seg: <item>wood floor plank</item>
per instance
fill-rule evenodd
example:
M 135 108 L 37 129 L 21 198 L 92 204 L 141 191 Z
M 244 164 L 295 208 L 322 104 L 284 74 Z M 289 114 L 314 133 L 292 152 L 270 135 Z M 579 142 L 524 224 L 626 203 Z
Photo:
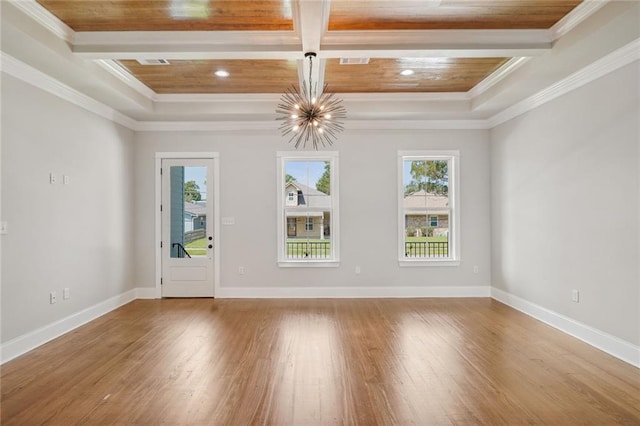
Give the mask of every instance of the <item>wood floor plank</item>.
M 369 425 L 537 424 L 640 425 L 640 370 L 490 299 L 317 299 L 249 300 L 168 299 L 135 301 L 2 366 L 0 420 L 3 425 L 68 424 L 328 425 L 348 424 Z

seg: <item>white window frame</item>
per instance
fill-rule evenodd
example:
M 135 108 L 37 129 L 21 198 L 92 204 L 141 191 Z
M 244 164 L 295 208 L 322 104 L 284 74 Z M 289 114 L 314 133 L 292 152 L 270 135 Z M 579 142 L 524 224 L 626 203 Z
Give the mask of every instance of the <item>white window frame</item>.
M 278 266 L 283 267 L 338 267 L 340 263 L 339 240 L 339 160 L 337 151 L 278 151 L 277 156 L 277 192 L 276 196 L 277 204 L 277 242 Z M 331 256 L 326 259 L 287 259 L 286 254 L 286 222 L 285 187 L 285 165 L 287 161 L 329 161 L 331 170 L 330 191 L 332 204 L 330 212 L 331 246 Z
M 398 261 L 400 266 L 460 266 L 460 195 L 459 184 L 460 154 L 458 150 L 430 151 L 398 151 L 398 198 L 397 202 L 398 208 Z M 449 166 L 448 170 L 449 192 L 449 258 L 405 258 L 405 227 L 404 194 L 403 167 L 404 162 L 413 160 L 449 160 Z
M 313 231 L 313 217 L 306 217 L 305 222 L 305 231 Z

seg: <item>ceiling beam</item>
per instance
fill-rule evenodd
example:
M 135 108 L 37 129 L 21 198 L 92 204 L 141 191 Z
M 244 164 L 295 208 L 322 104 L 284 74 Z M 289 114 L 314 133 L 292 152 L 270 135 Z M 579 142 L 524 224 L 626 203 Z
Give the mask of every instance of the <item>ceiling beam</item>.
M 317 6 L 318 2 L 301 2 L 299 8 L 300 20 L 297 31 L 223 32 L 176 31 L 154 32 L 76 32 L 72 46 L 73 53 L 87 59 L 304 59 L 304 52 L 313 51 L 321 58 L 360 57 L 394 58 L 407 57 L 519 57 L 543 55 L 553 47 L 552 36 L 549 30 L 440 30 L 371 32 L 363 31 L 335 31 L 325 32 L 321 39 L 314 34 L 326 25 L 326 18 L 320 18 L 315 14 L 320 12 L 314 7 L 307 9 L 306 5 Z M 315 22 L 310 16 L 316 16 Z
M 302 47 L 299 35 L 292 31 L 222 31 L 218 32 L 204 31 L 126 31 L 122 32 L 76 32 L 72 46 L 73 53 L 86 59 L 251 59 L 303 59 Z
M 329 12 L 329 1 L 308 1 L 298 0 L 293 3 L 294 7 L 294 28 L 300 34 L 302 45 L 302 49 L 304 53 L 311 52 L 318 54 L 320 53 L 321 41 L 328 28 Z M 307 59 L 301 62 L 299 69 L 299 80 L 300 88 L 309 77 L 311 69 L 311 79 L 321 91 L 324 83 L 324 64 L 319 55 L 313 59 L 313 68 Z
M 547 30 L 407 30 L 403 31 L 332 31 L 325 34 L 322 41 L 321 56 L 326 58 L 349 57 L 371 57 L 384 58 L 417 57 L 517 57 L 542 55 L 551 49 L 553 44 L 551 31 Z

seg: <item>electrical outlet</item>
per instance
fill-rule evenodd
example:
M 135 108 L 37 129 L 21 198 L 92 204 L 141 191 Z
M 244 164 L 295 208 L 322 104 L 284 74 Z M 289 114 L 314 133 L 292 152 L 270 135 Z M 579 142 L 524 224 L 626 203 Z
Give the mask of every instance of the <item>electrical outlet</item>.
M 478 272 L 479 274 L 479 267 L 478 265 L 474 265 L 473 268 L 473 273 L 477 274 Z
M 50 304 L 55 304 L 57 300 L 57 295 L 55 291 L 51 291 L 53 292 L 50 292 Z
M 238 269 L 238 273 L 241 275 L 244 275 L 245 273 L 245 268 L 244 266 L 240 266 Z
M 67 300 L 70 299 L 70 289 L 68 288 L 64 288 L 63 291 L 63 300 Z
M 360 266 L 356 266 L 355 269 L 355 274 L 359 274 L 361 273 L 361 269 Z
M 57 182 L 57 175 L 55 173 L 51 172 L 50 175 L 50 184 L 56 184 Z
M 574 289 L 573 291 L 572 289 L 572 301 L 576 303 L 579 303 L 579 290 Z

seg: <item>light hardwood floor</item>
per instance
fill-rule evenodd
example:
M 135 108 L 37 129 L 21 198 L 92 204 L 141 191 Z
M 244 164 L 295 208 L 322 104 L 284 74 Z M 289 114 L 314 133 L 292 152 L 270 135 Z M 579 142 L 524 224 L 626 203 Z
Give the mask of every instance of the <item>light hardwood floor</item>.
M 280 425 L 353 424 L 367 425 L 528 424 L 573 425 L 640 424 L 640 370 L 490 299 L 249 300 L 171 299 L 135 301 L 2 366 L 1 381 L 2 425 L 143 424 Z

